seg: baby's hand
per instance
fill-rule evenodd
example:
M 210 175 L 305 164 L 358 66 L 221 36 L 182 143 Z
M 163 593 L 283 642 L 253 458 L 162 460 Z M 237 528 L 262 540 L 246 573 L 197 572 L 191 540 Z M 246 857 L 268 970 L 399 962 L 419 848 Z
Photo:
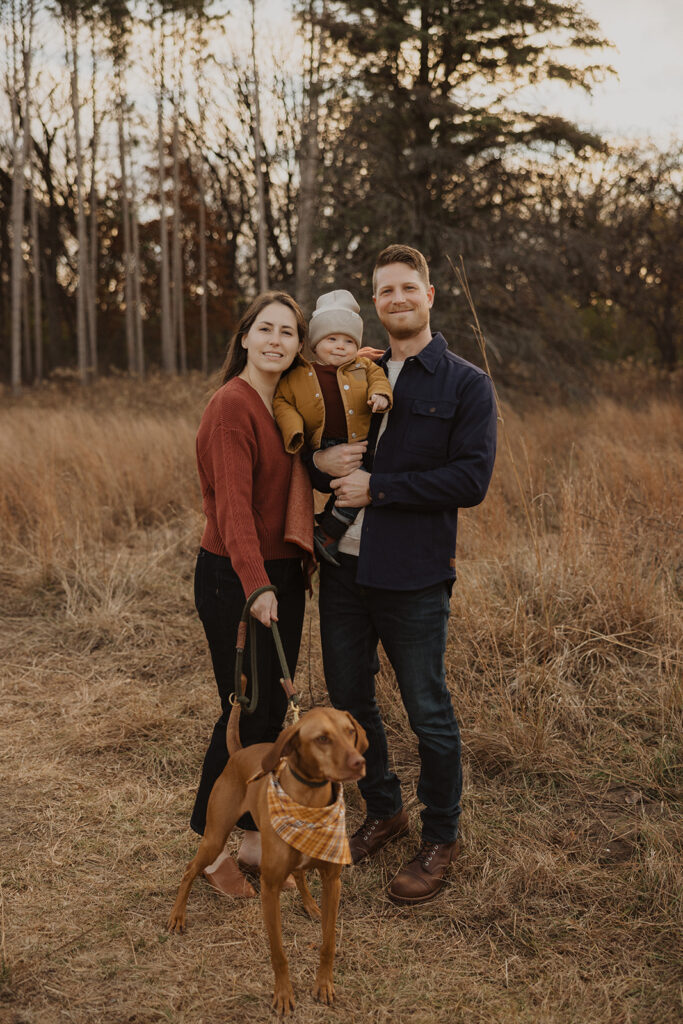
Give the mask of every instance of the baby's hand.
M 388 399 L 386 396 L 379 394 L 372 394 L 368 400 L 368 405 L 370 406 L 373 413 L 386 410 L 388 406 Z

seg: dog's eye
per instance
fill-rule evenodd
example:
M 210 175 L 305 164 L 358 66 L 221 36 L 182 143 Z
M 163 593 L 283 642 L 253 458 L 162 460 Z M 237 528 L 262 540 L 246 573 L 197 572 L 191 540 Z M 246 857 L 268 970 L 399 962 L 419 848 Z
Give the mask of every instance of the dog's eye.
M 317 743 L 324 745 L 331 743 L 330 737 L 326 734 L 321 734 L 317 739 Z

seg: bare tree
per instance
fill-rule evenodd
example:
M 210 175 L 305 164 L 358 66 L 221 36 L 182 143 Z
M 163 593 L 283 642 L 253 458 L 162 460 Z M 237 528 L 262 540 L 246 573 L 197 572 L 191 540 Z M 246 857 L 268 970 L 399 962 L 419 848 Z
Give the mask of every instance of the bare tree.
M 165 52 L 166 46 L 164 8 L 159 11 L 159 35 L 156 50 L 157 128 L 160 249 L 160 295 L 161 317 L 161 344 L 162 366 L 165 373 L 172 374 L 177 372 L 176 353 L 172 325 L 169 253 L 165 187 L 166 171 L 166 163 L 164 125 L 164 102 L 166 90 L 165 77 Z M 153 1 L 150 5 L 151 25 L 154 30 L 156 19 Z
M 141 379 L 144 378 L 145 370 L 144 347 L 141 290 L 140 250 L 136 194 L 133 175 L 131 175 L 130 211 L 132 230 L 133 262 L 133 284 L 136 367 L 137 373 Z
M 181 196 L 180 169 L 180 130 L 179 123 L 184 94 L 183 85 L 185 50 L 185 35 L 187 27 L 187 19 L 183 17 L 182 24 L 178 18 L 174 25 L 174 51 L 175 79 L 173 93 L 173 122 L 172 145 L 173 189 L 172 288 L 173 301 L 172 316 L 174 346 L 177 350 L 180 373 L 187 373 L 187 360 L 184 303 L 184 282 L 182 252 Z
M 262 146 L 258 64 L 256 53 L 256 0 L 251 0 L 251 46 L 253 105 L 252 118 L 252 124 L 254 151 L 254 162 L 257 192 L 257 252 L 259 291 L 268 290 L 267 231 L 265 188 L 262 161 Z
M 303 21 L 308 35 L 308 64 L 305 88 L 299 157 L 299 185 L 295 288 L 297 299 L 308 313 L 312 305 L 312 290 L 311 263 L 317 192 L 317 180 L 320 157 L 318 132 L 323 38 L 321 29 L 316 17 L 316 0 L 309 0 Z M 326 1 L 322 0 L 321 19 L 324 20 L 326 12 Z
M 98 371 L 97 332 L 97 301 L 99 270 L 98 252 L 99 248 L 98 235 L 98 201 L 96 183 L 96 173 L 99 137 L 99 125 L 97 105 L 96 44 L 96 25 L 94 17 L 91 23 L 91 55 L 92 63 L 91 98 L 93 131 L 91 145 L 91 175 L 89 197 L 90 227 L 90 260 L 88 270 L 88 303 L 87 310 L 90 366 L 91 371 L 95 376 Z
M 127 148 L 124 123 L 124 96 L 121 78 L 121 68 L 117 61 L 115 69 L 118 142 L 119 151 L 120 173 L 121 215 L 123 231 L 124 287 L 126 346 L 128 372 L 133 373 L 136 369 L 136 355 L 134 307 L 133 260 L 127 162 Z
M 205 174 L 206 118 L 207 99 L 205 85 L 205 64 L 206 42 L 204 34 L 205 19 L 203 10 L 198 15 L 195 21 L 195 63 L 197 83 L 198 135 L 196 142 L 196 167 L 199 213 L 199 240 L 200 280 L 199 284 L 200 300 L 200 362 L 202 374 L 208 374 L 208 291 L 206 229 L 206 185 Z
M 60 2 L 65 36 L 67 63 L 70 69 L 70 86 L 76 158 L 76 200 L 78 252 L 77 257 L 77 287 L 76 292 L 77 314 L 77 351 L 78 371 L 81 382 L 85 384 L 88 379 L 88 330 L 87 315 L 90 266 L 88 254 L 88 246 L 87 223 L 84 200 L 84 173 L 80 121 L 79 72 L 79 38 L 81 23 L 80 2 Z
M 22 311 L 24 307 L 24 265 L 23 256 L 25 169 L 29 155 L 30 126 L 29 105 L 34 9 L 34 0 L 17 4 L 12 0 L 11 7 L 11 28 L 12 80 L 10 86 L 10 95 L 12 115 L 13 164 L 11 219 L 12 254 L 11 259 L 11 383 L 13 392 L 17 395 L 21 391 L 22 375 Z
M 33 329 L 34 377 L 34 383 L 41 384 L 43 377 L 43 325 L 41 275 L 41 252 L 39 232 L 38 204 L 35 193 L 34 171 L 32 158 L 30 164 L 29 196 L 30 206 L 30 226 L 32 265 L 33 303 Z M 31 158 L 33 149 L 31 132 L 30 134 L 31 143 Z

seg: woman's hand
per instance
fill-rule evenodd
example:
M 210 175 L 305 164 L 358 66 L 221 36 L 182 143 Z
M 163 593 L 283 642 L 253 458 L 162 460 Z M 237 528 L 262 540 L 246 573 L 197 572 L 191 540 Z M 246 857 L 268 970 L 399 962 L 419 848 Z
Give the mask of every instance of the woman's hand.
M 368 346 L 366 346 L 359 349 L 358 354 L 359 357 L 364 357 L 377 362 L 384 354 L 385 350 L 375 348 Z
M 345 443 L 321 450 L 315 452 L 313 457 L 316 468 L 322 472 L 332 477 L 340 477 L 345 476 L 357 469 L 361 466 L 363 456 L 367 448 L 367 441 L 351 443 Z
M 255 600 L 250 609 L 250 614 L 265 626 L 270 628 L 271 621 L 279 621 L 277 612 L 278 608 L 277 599 L 273 591 L 265 591 Z

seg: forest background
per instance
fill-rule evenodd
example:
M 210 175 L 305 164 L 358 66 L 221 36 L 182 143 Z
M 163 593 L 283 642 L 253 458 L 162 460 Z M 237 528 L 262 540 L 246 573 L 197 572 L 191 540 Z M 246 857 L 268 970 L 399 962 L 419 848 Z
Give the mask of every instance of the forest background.
M 534 106 L 531 86 L 551 82 L 587 92 L 611 76 L 609 41 L 578 2 L 512 0 L 291 2 L 108 2 L 5 0 L 1 5 L 4 52 L 0 139 L 0 377 L 15 390 L 68 370 L 84 382 L 115 369 L 143 376 L 156 366 L 171 374 L 218 366 L 237 317 L 255 292 L 267 286 L 290 289 L 309 311 L 316 294 L 330 287 L 349 287 L 362 303 L 368 342 L 381 342 L 381 331 L 371 311 L 370 273 L 376 253 L 391 240 L 406 240 L 426 252 L 439 289 L 439 316 L 454 350 L 478 360 L 460 289 L 448 262 L 463 255 L 499 383 L 559 380 L 569 392 L 591 367 L 632 359 L 672 371 L 680 361 L 682 260 L 681 142 L 619 142 Z M 290 31 L 282 31 L 284 8 L 291 12 Z

